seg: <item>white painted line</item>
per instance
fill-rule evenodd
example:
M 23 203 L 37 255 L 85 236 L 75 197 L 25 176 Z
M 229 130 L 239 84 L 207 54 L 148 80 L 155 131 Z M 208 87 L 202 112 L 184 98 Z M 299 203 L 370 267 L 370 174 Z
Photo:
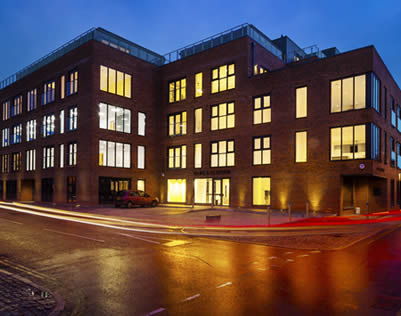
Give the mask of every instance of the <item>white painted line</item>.
M 229 285 L 232 285 L 232 282 L 229 282 L 222 284 L 216 287 L 217 289 L 222 288 Z
M 314 251 L 310 251 L 310 253 L 319 253 L 322 251 L 316 250 L 312 250 Z
M 64 235 L 69 236 L 85 239 L 89 240 L 103 243 L 105 242 L 104 240 L 100 240 L 91 238 L 85 236 L 79 235 L 68 233 L 52 230 L 47 229 L 43 229 L 47 231 L 56 233 Z
M 291 254 L 293 254 L 293 252 L 289 251 L 285 253 L 286 255 Z
M 256 264 L 258 264 L 257 260 L 256 262 L 251 263 L 255 265 Z
M 294 262 L 294 260 L 292 259 L 288 259 L 285 261 L 290 262 Z
M 298 255 L 297 258 L 307 257 L 310 255 L 306 254 L 302 254 L 304 255 Z
M 264 268 L 258 268 L 258 270 L 262 271 L 266 271 L 266 269 Z
M 200 296 L 199 292 L 198 294 L 194 295 L 183 300 L 180 302 L 184 302 L 192 300 Z
M 162 244 L 165 246 L 169 247 L 173 247 L 182 245 L 190 243 L 189 241 L 179 240 L 175 240 Z
M 159 308 L 155 310 L 145 315 L 145 316 L 149 316 L 157 314 L 165 310 L 165 308 Z
M 146 238 L 142 238 L 128 234 L 120 233 L 117 234 L 119 235 L 132 238 L 135 239 L 147 242 L 155 244 L 159 244 L 161 243 L 156 241 L 145 239 Z
M 277 259 L 277 257 L 276 256 L 272 256 L 267 259 L 274 260 L 272 259 Z
M 19 222 L 9 220 L 7 219 L 2 218 L 2 220 L 12 223 L 22 225 L 24 224 Z

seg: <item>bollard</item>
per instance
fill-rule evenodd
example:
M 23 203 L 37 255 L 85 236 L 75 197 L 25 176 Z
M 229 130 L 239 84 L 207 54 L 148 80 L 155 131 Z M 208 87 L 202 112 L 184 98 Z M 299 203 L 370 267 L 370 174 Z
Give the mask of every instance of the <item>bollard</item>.
M 306 202 L 306 217 L 309 218 L 309 204 L 310 204 L 308 199 Z
M 291 204 L 289 201 L 288 206 L 288 211 L 289 221 L 293 220 L 292 219 L 291 208 Z
M 367 201 L 366 205 L 367 209 L 367 218 L 369 221 L 369 204 Z
M 268 222 L 268 226 L 270 226 L 271 222 L 270 223 L 271 217 L 271 205 L 267 205 L 267 210 Z

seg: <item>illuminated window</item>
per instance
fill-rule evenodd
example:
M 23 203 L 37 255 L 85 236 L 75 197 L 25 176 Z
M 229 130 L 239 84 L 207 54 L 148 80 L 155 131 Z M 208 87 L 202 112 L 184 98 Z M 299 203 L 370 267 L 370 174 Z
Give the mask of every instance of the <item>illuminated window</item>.
M 380 139 L 380 128 L 373 123 L 371 123 L 371 159 L 380 161 L 381 159 L 381 155 L 380 148 L 381 144 Z
M 6 120 L 10 118 L 10 101 L 7 101 L 3 102 L 2 106 L 3 114 L 3 120 Z
M 33 89 L 27 93 L 27 111 L 31 111 L 35 109 L 36 109 L 37 105 L 37 89 Z
M 55 134 L 55 115 L 53 114 L 48 114 L 43 117 L 42 128 L 42 135 L 43 137 L 47 137 Z
M 372 107 L 378 112 L 380 112 L 380 96 L 381 86 L 380 81 L 372 71 L 371 76 L 371 107 Z M 355 98 L 357 99 L 361 99 L 365 97 L 364 95 L 360 96 L 356 96 Z
M 173 168 L 182 168 L 180 169 L 186 168 L 186 145 L 180 145 L 182 146 L 169 147 L 168 150 L 168 168 L 172 169 Z
M 69 166 L 73 166 L 77 165 L 77 143 L 75 142 L 73 142 L 68 144 L 67 162 L 68 167 Z
M 186 180 L 184 179 L 168 179 L 167 182 L 167 202 L 180 203 L 185 203 L 186 199 Z
M 31 149 L 26 151 L 26 171 L 32 171 L 36 170 L 36 151 L 35 149 Z
M 6 147 L 10 145 L 10 129 L 8 128 L 4 128 L 2 131 L 2 147 Z
M 31 120 L 27 122 L 26 127 L 26 141 L 28 142 L 32 141 L 36 139 L 36 129 L 37 123 L 36 125 L 36 120 Z
M 263 136 L 261 137 L 254 137 L 253 140 L 253 165 L 261 165 L 270 164 L 271 162 L 271 149 L 270 136 Z
M 99 128 L 104 129 L 127 133 L 131 133 L 131 110 L 122 108 L 117 106 L 110 105 L 103 103 L 99 103 Z
M 393 127 L 395 127 L 397 126 L 397 122 L 396 111 L 395 99 L 391 96 L 390 98 L 391 108 L 391 123 Z
M 22 95 L 21 95 L 14 98 L 13 104 L 11 108 L 11 117 L 18 115 L 22 113 Z
M 53 80 L 54 81 L 50 81 L 44 84 L 42 96 L 42 105 L 45 105 L 51 102 L 55 101 L 55 81 Z
M 3 154 L 2 157 L 2 173 L 8 173 L 9 171 L 9 165 L 10 155 L 8 154 Z
M 129 144 L 118 143 L 110 141 L 100 140 L 99 143 L 99 166 L 115 167 L 130 168 L 131 166 L 131 145 Z
M 253 124 L 260 124 L 267 123 L 271 122 L 271 109 L 270 98 L 269 94 L 264 96 L 254 97 L 253 102 Z
M 60 144 L 59 147 L 60 151 L 59 162 L 59 166 L 60 168 L 64 168 L 64 158 L 65 160 L 64 151 L 64 144 Z
M 141 145 L 138 145 L 137 148 L 137 168 L 140 169 L 145 169 L 145 146 Z
M 138 179 L 137 182 L 137 190 L 140 191 L 146 191 L 145 188 L 145 180 L 143 179 Z
M 257 75 L 261 74 L 266 73 L 268 72 L 267 68 L 264 67 L 260 65 L 254 65 L 254 75 Z
M 307 134 L 306 130 L 301 132 L 296 132 L 295 137 L 295 162 L 307 162 Z
M 338 160 L 361 159 L 366 159 L 366 125 L 357 125 L 355 126 L 350 126 L 334 128 L 331 128 L 331 160 Z
M 60 89 L 61 87 L 60 95 L 61 99 L 64 99 L 65 97 L 65 75 L 63 75 L 61 76 L 61 80 Z
M 202 132 L 202 108 L 196 108 L 194 114 L 195 112 L 195 133 L 199 133 Z
M 66 95 L 68 96 L 74 94 L 78 92 L 78 72 L 76 69 L 68 74 L 67 78 Z
M 145 136 L 146 132 L 146 114 L 141 112 L 138 112 L 138 135 L 141 136 Z
M 42 168 L 45 169 L 51 168 L 54 167 L 54 146 L 45 146 L 47 147 L 43 147 L 42 162 Z
M 231 64 L 227 65 L 223 65 L 219 67 L 212 69 L 211 92 L 211 93 L 215 93 L 227 90 L 234 89 L 235 87 L 235 68 L 234 64 Z
M 22 152 L 17 152 L 16 153 L 12 153 L 11 164 L 11 170 L 12 172 L 16 172 L 21 171 L 21 170 Z
M 296 118 L 300 118 L 307 117 L 307 87 L 303 87 L 301 88 L 297 88 L 296 91 Z
M 340 112 L 357 109 L 361 109 L 366 107 L 366 76 L 364 73 L 363 75 L 336 80 L 331 82 L 331 113 Z
M 131 75 L 127 74 L 105 66 L 101 65 L 100 68 L 100 90 L 103 91 L 122 96 L 129 98 L 131 98 L 131 83 L 132 79 Z
M 169 103 L 171 103 L 181 101 L 186 99 L 186 78 L 183 78 L 178 80 L 170 82 L 169 85 Z
M 174 136 L 185 135 L 187 132 L 187 112 L 179 112 L 181 113 L 177 113 L 168 115 L 168 120 L 169 128 L 168 132 L 169 136 Z
M 65 111 L 63 110 L 61 110 L 59 115 L 60 125 L 60 134 L 63 134 L 65 129 Z
M 229 128 L 234 128 L 235 126 L 234 102 L 230 102 L 228 103 L 224 103 L 217 105 L 212 106 L 211 109 L 211 130 L 219 130 Z
M 397 168 L 400 169 L 401 169 L 401 145 L 398 141 L 397 143 Z
M 194 147 L 194 168 L 201 168 L 202 166 L 202 144 L 195 144 Z
M 253 194 L 253 205 L 270 205 L 270 195 L 271 185 L 270 181 L 271 181 L 270 177 L 254 177 L 252 178 L 253 184 L 253 188 L 252 186 Z
M 71 108 L 70 108 L 68 112 L 67 123 L 67 129 L 68 131 L 72 131 L 77 129 L 78 111 L 76 106 Z
M 226 141 L 221 141 L 211 142 L 211 167 L 223 167 L 234 166 L 235 164 L 234 140 L 224 140 Z
M 202 96 L 203 92 L 203 73 L 201 72 L 196 74 L 195 75 L 195 97 L 199 97 Z
M 11 132 L 12 132 L 11 137 L 11 144 L 17 144 L 22 142 L 22 124 L 18 124 L 13 126 Z

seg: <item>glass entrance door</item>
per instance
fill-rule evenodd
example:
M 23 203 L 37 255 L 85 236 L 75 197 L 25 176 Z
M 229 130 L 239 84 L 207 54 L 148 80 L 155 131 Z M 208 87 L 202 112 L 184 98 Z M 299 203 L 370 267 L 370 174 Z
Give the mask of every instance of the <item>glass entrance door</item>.
M 230 179 L 225 178 L 223 179 L 214 179 L 214 204 L 217 205 L 227 206 L 229 205 L 230 183 Z
M 230 202 L 230 178 L 221 178 L 217 179 L 209 178 L 198 178 L 194 180 L 194 200 L 195 204 L 211 204 L 213 200 L 213 205 L 229 206 Z

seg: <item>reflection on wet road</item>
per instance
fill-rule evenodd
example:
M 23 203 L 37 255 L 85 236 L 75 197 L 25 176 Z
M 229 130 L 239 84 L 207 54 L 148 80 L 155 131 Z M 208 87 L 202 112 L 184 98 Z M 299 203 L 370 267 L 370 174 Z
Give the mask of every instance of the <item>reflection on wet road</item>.
M 401 308 L 401 229 L 382 235 L 376 240 L 368 240 L 345 250 L 329 252 L 293 250 L 219 240 L 171 235 L 157 235 L 134 232 L 123 232 L 107 228 L 34 216 L 0 211 L 0 267 L 15 271 L 28 277 L 39 279 L 65 298 L 67 314 L 74 312 L 84 314 L 105 315 L 396 315 Z

